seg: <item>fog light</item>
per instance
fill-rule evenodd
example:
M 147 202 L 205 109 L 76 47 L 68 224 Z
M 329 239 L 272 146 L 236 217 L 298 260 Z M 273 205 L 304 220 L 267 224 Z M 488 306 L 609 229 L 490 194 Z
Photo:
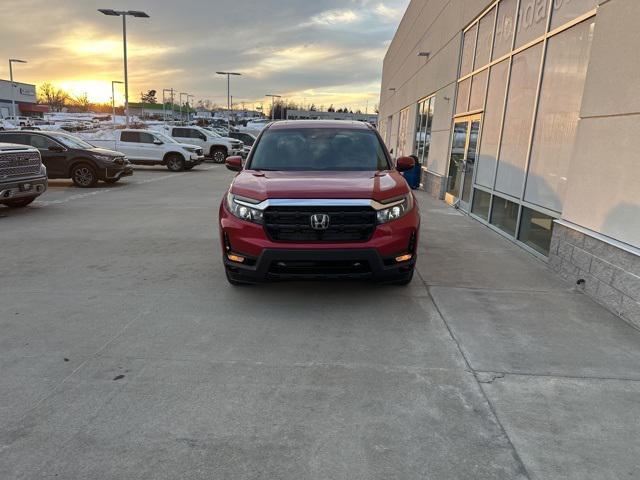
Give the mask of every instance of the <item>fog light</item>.
M 404 262 L 412 259 L 412 254 L 407 254 L 396 257 L 395 256 L 395 261 L 398 263 Z
M 227 253 L 227 258 L 231 261 L 235 262 L 242 263 L 245 261 L 245 257 L 244 257 L 230 253 Z

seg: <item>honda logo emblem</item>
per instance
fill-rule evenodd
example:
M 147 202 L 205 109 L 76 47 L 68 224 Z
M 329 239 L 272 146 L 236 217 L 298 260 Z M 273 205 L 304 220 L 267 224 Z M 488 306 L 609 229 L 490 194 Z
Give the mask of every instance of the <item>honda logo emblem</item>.
M 330 219 L 329 215 L 325 214 L 313 214 L 310 218 L 310 224 L 313 229 L 318 230 L 325 230 L 329 227 Z

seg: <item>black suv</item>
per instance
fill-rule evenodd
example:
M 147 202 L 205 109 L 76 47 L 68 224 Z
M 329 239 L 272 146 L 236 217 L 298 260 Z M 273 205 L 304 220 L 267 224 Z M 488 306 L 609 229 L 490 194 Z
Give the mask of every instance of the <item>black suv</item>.
M 116 183 L 120 178 L 134 174 L 131 164 L 122 153 L 114 151 L 96 147 L 74 136 L 59 132 L 23 131 L 6 131 L 0 132 L 0 142 L 28 145 L 35 147 L 39 150 L 44 164 L 47 169 L 47 175 L 49 179 L 58 178 L 71 178 L 76 186 L 85 188 L 95 186 L 99 179 L 108 183 Z

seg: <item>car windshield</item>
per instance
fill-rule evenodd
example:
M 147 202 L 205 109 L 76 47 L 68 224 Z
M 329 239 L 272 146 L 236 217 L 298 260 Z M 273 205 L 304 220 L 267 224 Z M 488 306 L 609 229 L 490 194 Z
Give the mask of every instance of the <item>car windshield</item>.
M 176 140 L 169 136 L 161 132 L 153 132 L 153 133 L 157 138 L 165 143 L 178 143 Z
M 65 146 L 69 148 L 76 149 L 91 149 L 96 148 L 89 143 L 84 141 L 79 138 L 67 135 L 60 134 L 56 134 L 51 136 Z
M 247 168 L 258 170 L 274 170 L 287 171 L 291 170 L 314 171 L 368 171 L 389 169 L 389 162 L 378 137 L 373 131 L 339 128 L 294 128 L 267 130 L 256 144 L 250 164 Z

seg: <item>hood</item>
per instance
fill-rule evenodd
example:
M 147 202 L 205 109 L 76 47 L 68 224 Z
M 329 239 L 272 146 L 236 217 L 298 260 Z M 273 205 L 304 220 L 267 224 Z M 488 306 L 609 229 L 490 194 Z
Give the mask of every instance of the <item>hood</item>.
M 410 190 L 404 178 L 400 173 L 394 170 L 380 171 L 339 171 L 325 172 L 303 171 L 264 171 L 246 170 L 239 173 L 234 180 L 230 189 L 232 193 L 261 201 L 271 198 L 359 198 L 372 199 L 380 201 L 407 194 Z

